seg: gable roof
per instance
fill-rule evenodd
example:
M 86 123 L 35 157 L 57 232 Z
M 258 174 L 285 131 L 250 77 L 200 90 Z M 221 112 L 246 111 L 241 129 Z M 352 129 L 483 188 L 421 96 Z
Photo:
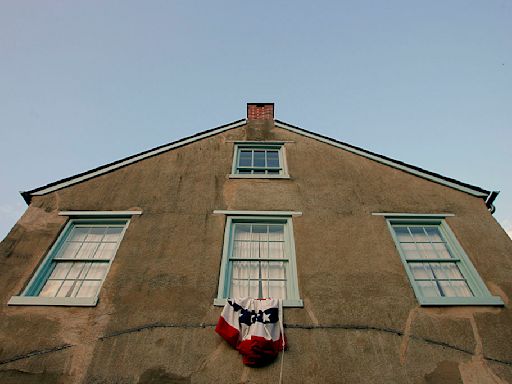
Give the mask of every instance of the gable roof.
M 473 185 L 456 180 L 389 157 L 378 154 L 304 129 L 275 119 L 275 126 L 322 142 L 381 163 L 414 175 L 486 200 L 489 208 L 499 192 L 492 192 Z M 159 154 L 226 131 L 246 125 L 247 119 L 241 119 L 231 123 L 201 132 L 191 136 L 147 150 L 139 153 L 101 166 L 48 184 L 25 192 L 20 192 L 27 204 L 30 204 L 32 196 L 37 196 L 46 194 L 81 182 L 110 172 L 128 165 Z

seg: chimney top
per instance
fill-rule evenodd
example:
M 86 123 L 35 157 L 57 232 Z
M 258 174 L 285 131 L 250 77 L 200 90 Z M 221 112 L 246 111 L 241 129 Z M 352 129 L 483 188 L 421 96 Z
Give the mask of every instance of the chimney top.
M 274 103 L 247 103 L 247 120 L 274 120 Z

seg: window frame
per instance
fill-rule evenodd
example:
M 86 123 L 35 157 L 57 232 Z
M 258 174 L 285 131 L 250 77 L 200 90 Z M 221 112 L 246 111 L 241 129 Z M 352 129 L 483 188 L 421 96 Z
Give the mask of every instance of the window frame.
M 217 297 L 214 300 L 214 306 L 224 306 L 229 296 L 229 291 L 231 284 L 231 279 L 230 256 L 232 253 L 234 229 L 234 224 L 239 223 L 263 223 L 267 224 L 280 223 L 284 224 L 285 251 L 288 257 L 288 266 L 286 270 L 287 283 L 286 288 L 288 298 L 283 300 L 283 306 L 288 307 L 303 307 L 303 302 L 300 296 L 298 286 L 297 270 L 294 238 L 293 231 L 292 214 L 288 215 L 269 215 L 268 211 L 263 214 L 256 214 L 256 211 L 251 211 L 253 215 L 239 215 L 235 214 L 226 216 L 223 249 L 219 275 L 219 281 Z
M 232 167 L 229 178 L 259 179 L 263 178 L 276 179 L 289 179 L 290 177 L 288 172 L 284 142 L 280 141 L 240 141 L 238 142 L 234 142 L 234 147 Z M 238 173 L 240 154 L 240 152 L 245 149 L 253 150 L 258 149 L 269 149 L 278 150 L 279 164 L 280 174 L 270 174 L 266 173 L 262 174 L 242 174 Z M 250 167 L 254 169 L 258 167 Z M 265 166 L 263 169 L 267 170 Z
M 476 269 L 446 222 L 444 216 L 422 215 L 414 215 L 406 216 L 402 214 L 398 216 L 387 216 L 386 221 L 393 240 L 413 290 L 418 301 L 421 306 L 449 306 L 472 305 L 505 305 L 499 296 L 493 296 L 489 291 Z M 474 296 L 470 297 L 427 297 L 422 295 L 421 291 L 409 266 L 410 262 L 407 261 L 406 256 L 401 247 L 393 226 L 395 225 L 417 225 L 436 226 L 439 230 L 444 241 L 446 242 L 448 249 Z
M 56 240 L 45 255 L 40 264 L 36 267 L 34 272 L 28 283 L 19 295 L 11 297 L 7 305 L 62 306 L 94 306 L 97 304 L 101 289 L 107 277 L 120 245 L 130 223 L 132 214 L 141 214 L 141 212 L 133 211 L 111 212 L 91 212 L 81 211 L 76 217 L 71 210 L 66 212 L 60 212 L 59 215 L 71 216 L 66 223 L 64 227 L 60 232 Z M 98 226 L 111 224 L 124 225 L 121 232 L 112 257 L 109 261 L 99 261 L 97 262 L 108 263 L 105 273 L 95 295 L 90 297 L 48 297 L 38 296 L 48 279 L 53 269 L 54 260 L 59 253 L 69 236 L 74 227 L 81 224 L 85 224 L 89 226 L 98 225 Z

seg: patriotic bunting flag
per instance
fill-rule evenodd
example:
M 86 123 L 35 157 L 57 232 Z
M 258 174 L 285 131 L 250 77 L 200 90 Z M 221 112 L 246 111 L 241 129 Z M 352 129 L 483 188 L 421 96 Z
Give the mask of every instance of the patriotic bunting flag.
M 282 323 L 282 304 L 279 299 L 264 299 L 239 298 L 235 299 L 228 299 L 217 325 L 215 331 L 243 355 L 243 364 L 250 366 L 262 366 L 268 364 L 273 361 L 280 351 L 284 349 L 285 345 L 285 341 Z

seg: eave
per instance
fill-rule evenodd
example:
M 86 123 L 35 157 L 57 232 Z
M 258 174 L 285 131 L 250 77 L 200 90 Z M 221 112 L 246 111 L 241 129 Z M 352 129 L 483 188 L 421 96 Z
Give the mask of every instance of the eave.
M 416 166 L 345 143 L 337 140 L 275 119 L 275 126 L 330 145 L 394 168 L 434 182 L 486 200 L 486 204 L 491 210 L 493 201 L 499 192 L 492 192 L 484 189 Z M 79 183 L 159 154 L 229 130 L 237 128 L 246 124 L 246 119 L 241 119 L 231 123 L 195 134 L 176 141 L 153 148 L 148 150 L 63 179 L 48 184 L 29 191 L 21 192 L 22 196 L 27 204 L 31 203 L 32 196 L 39 196 Z

